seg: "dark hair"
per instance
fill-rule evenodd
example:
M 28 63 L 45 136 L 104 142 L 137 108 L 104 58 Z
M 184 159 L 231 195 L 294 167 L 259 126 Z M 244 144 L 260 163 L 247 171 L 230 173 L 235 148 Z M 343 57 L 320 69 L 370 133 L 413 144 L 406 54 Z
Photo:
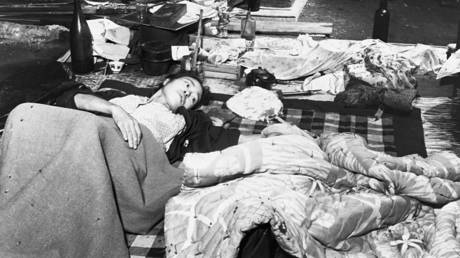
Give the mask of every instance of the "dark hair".
M 176 79 L 184 77 L 190 77 L 195 79 L 199 82 L 202 87 L 203 85 L 203 81 L 199 74 L 197 72 L 189 71 L 180 71 L 180 72 L 169 74 L 165 79 L 173 80 Z
M 181 71 L 179 72 L 168 75 L 165 79 L 173 80 L 178 79 L 184 77 L 189 77 L 194 79 L 198 81 L 202 89 L 202 94 L 200 100 L 191 108 L 194 109 L 198 108 L 203 105 L 208 105 L 210 100 L 210 88 L 203 85 L 203 81 L 199 74 L 200 73 L 189 71 Z M 163 83 L 161 87 L 165 86 L 164 85 Z

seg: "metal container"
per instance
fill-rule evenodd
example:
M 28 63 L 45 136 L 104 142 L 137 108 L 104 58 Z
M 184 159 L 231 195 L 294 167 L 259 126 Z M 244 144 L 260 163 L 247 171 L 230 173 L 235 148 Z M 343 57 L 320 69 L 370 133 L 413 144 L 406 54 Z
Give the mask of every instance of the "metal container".
M 149 75 L 161 75 L 167 73 L 172 63 L 171 50 L 170 45 L 164 42 L 156 41 L 148 41 L 141 44 L 141 55 L 142 67 L 144 72 Z

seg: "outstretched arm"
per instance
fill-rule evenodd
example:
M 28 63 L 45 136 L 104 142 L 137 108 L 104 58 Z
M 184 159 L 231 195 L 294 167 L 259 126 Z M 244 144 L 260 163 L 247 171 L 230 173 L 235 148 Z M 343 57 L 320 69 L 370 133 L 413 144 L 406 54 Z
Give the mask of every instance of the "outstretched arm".
M 141 131 L 137 120 L 128 113 L 121 107 L 108 101 L 93 95 L 87 94 L 79 93 L 74 96 L 75 105 L 78 109 L 95 112 L 98 112 L 106 114 L 111 115 L 116 125 L 117 125 L 121 132 L 124 140 L 128 142 L 129 147 L 136 149 L 140 141 L 141 137 Z

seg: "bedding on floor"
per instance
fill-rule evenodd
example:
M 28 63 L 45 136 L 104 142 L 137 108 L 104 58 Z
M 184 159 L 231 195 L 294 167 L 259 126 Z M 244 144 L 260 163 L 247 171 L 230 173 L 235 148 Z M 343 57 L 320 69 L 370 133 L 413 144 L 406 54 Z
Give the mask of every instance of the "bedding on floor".
M 215 154 L 187 154 L 184 159 L 185 178 L 205 178 L 203 185 L 198 179 L 190 183 L 186 180 L 180 194 L 171 198 L 167 204 L 165 214 L 166 257 L 236 257 L 244 233 L 262 224 L 269 224 L 277 241 L 284 250 L 296 257 L 388 257 L 388 254 L 403 256 L 415 251 L 418 258 L 424 255 L 443 257 L 444 249 L 432 248 L 430 243 L 457 236 L 455 230 L 449 234 L 440 234 L 439 229 L 430 225 L 419 227 L 428 235 L 412 235 L 407 228 L 400 234 L 384 239 L 372 235 L 374 230 L 419 219 L 422 206 L 430 212 L 429 205 L 441 206 L 449 202 L 451 206 L 457 205 L 460 193 L 460 158 L 449 152 L 439 153 L 426 158 L 415 155 L 395 157 L 368 149 L 364 139 L 360 135 L 349 133 L 336 133 L 321 136 L 318 144 L 326 155 L 321 155 L 312 148 L 313 139 L 296 135 L 283 135 L 264 138 L 249 146 L 239 145 Z M 261 160 L 257 161 L 251 150 L 260 143 Z M 205 187 L 213 176 L 221 184 Z M 376 246 L 395 246 L 389 251 L 378 250 Z M 241 177 L 231 180 L 221 180 L 236 175 Z M 449 255 L 456 253 L 454 249 Z M 405 246 L 399 249 L 398 245 Z
M 370 142 L 377 150 L 386 149 L 381 146 L 392 146 L 386 147 L 388 153 L 395 153 L 395 149 L 402 155 L 413 153 L 418 153 L 422 156 L 426 155 L 425 145 L 423 139 L 423 129 L 419 110 L 415 109 L 413 114 L 402 116 L 390 116 L 384 119 L 374 126 L 375 130 L 368 130 L 368 123 L 352 124 L 343 123 L 343 119 L 336 119 L 341 116 L 345 117 L 349 120 L 355 120 L 368 121 L 367 118 L 374 116 L 374 110 L 343 109 L 340 105 L 310 101 L 285 100 L 284 119 L 303 128 L 310 128 L 320 134 L 321 130 L 327 130 L 330 132 L 355 132 L 368 139 L 376 138 L 380 140 Z M 163 231 L 162 226 L 158 226 L 155 234 L 145 236 L 137 235 L 129 235 L 130 243 L 130 251 L 131 255 L 143 257 L 164 257 L 166 254 L 159 247 L 164 241 Z M 212 102 L 211 106 L 206 108 L 209 115 L 219 117 L 224 121 L 229 121 L 229 127 L 238 128 L 245 134 L 259 133 L 265 128 L 266 124 L 236 117 L 226 112 L 218 112 L 215 110 L 220 110 L 228 96 L 224 95 L 216 95 L 212 96 L 217 100 Z M 383 141 L 384 137 L 376 137 L 371 135 L 382 135 L 384 131 L 391 137 L 386 137 L 387 142 Z M 338 114 L 329 122 L 325 122 L 324 117 L 330 117 L 330 114 Z M 315 124 L 311 117 L 316 113 L 321 113 L 325 115 L 315 117 Z M 272 178 L 276 176 L 281 178 L 284 175 L 272 175 Z M 389 240 L 381 249 L 389 245 Z M 396 249 L 396 246 L 391 246 L 391 250 Z M 368 118 L 370 122 L 374 122 L 373 119 Z M 317 189 L 323 184 L 317 184 Z M 427 206 L 432 212 L 433 208 Z M 399 236 L 395 233 L 395 239 Z M 262 176 L 258 174 L 253 177 Z M 172 250 L 167 254 L 171 255 Z M 419 215 L 418 222 L 421 219 Z
M 409 218 L 417 218 L 422 202 L 441 204 L 456 200 L 458 196 L 458 183 L 448 179 L 439 179 L 441 168 L 435 166 L 439 160 L 449 160 L 456 155 L 448 153 L 426 159 L 421 156 L 426 155 L 423 139 L 423 132 L 419 113 L 404 116 L 388 115 L 376 125 L 371 111 L 343 109 L 335 104 L 310 101 L 285 101 L 285 120 L 322 135 L 320 145 L 328 158 L 310 153 L 311 145 L 305 145 L 297 155 L 291 147 L 303 141 L 296 139 L 268 153 L 269 145 L 260 146 L 262 161 L 250 157 L 257 156 L 253 146 L 236 146 L 236 150 L 214 154 L 191 154 L 183 160 L 186 168 L 185 178 L 201 178 L 184 182 L 192 187 L 184 187 L 179 195 L 171 198 L 167 205 L 165 219 L 166 257 L 236 257 L 241 240 L 246 232 L 262 224 L 269 224 L 278 242 L 284 250 L 295 256 L 329 257 L 333 255 L 339 257 L 346 255 L 376 255 L 374 239 L 366 234 L 381 228 L 404 222 Z M 251 133 L 264 131 L 265 124 L 234 117 L 230 123 L 230 127 L 243 128 Z M 451 165 L 453 174 L 441 175 L 454 180 L 458 169 L 458 158 Z M 414 143 L 411 150 L 399 142 L 401 148 L 386 148 L 381 146 L 398 146 L 397 140 Z M 202 182 L 207 186 L 213 176 L 220 184 L 208 187 L 194 188 Z M 420 154 L 407 156 L 396 159 L 389 155 L 403 152 Z M 238 174 L 239 167 L 241 178 L 225 181 Z M 399 133 L 404 135 L 411 131 L 411 137 L 394 136 Z M 376 137 L 384 132 L 392 137 Z M 402 124 L 403 117 L 411 123 Z M 354 124 L 343 121 L 362 121 Z M 240 153 L 249 153 L 243 159 Z M 274 153 L 284 157 L 278 160 Z M 414 174 L 405 172 L 409 167 Z M 246 163 L 250 163 L 249 173 Z M 369 138 L 369 146 L 365 145 Z M 382 139 L 390 139 L 387 143 Z M 423 176 L 424 169 L 427 176 Z
M 340 204 L 358 208 L 349 210 L 340 221 L 346 221 L 351 224 L 349 218 L 361 218 L 369 223 L 365 225 L 356 223 L 354 228 L 343 233 L 352 237 L 340 241 L 339 235 L 335 241 L 323 243 L 320 237 L 306 236 L 312 232 L 302 233 L 307 237 L 312 238 L 312 245 L 304 250 L 315 253 L 324 253 L 328 256 L 333 255 L 342 255 L 346 253 L 356 255 L 370 252 L 380 257 L 396 257 L 394 252 L 399 255 L 405 245 L 407 254 L 420 251 L 414 245 L 423 246 L 422 251 L 439 254 L 443 253 L 447 255 L 435 257 L 454 257 L 458 252 L 456 245 L 448 245 L 444 248 L 431 248 L 433 243 L 454 243 L 456 234 L 447 225 L 459 224 L 456 218 L 459 205 L 455 200 L 454 196 L 457 192 L 457 186 L 454 180 L 445 182 L 437 179 L 439 175 L 433 179 L 429 177 L 423 177 L 421 183 L 416 184 L 420 178 L 403 177 L 401 173 L 390 173 L 381 178 L 375 178 L 369 179 L 366 175 L 352 176 L 349 172 L 343 178 L 341 186 L 351 186 L 349 182 L 359 182 L 358 186 L 352 187 L 344 197 L 342 192 L 333 192 L 331 196 L 323 193 L 335 188 L 321 182 L 318 177 L 314 178 L 304 175 L 269 174 L 253 174 L 244 180 L 236 179 L 235 182 L 253 180 L 258 183 L 266 179 L 258 179 L 262 176 L 267 176 L 274 186 L 282 186 L 287 191 L 277 190 L 286 194 L 292 190 L 292 183 L 295 189 L 307 192 L 309 201 L 314 197 L 326 204 L 328 199 L 334 208 Z M 420 111 L 416 109 L 412 114 L 404 116 L 389 115 L 380 121 L 375 121 L 369 118 L 374 115 L 372 110 L 361 110 L 343 109 L 339 106 L 330 106 L 323 103 L 308 101 L 288 101 L 283 114 L 285 119 L 290 122 L 319 134 L 323 131 L 331 133 L 350 132 L 362 136 L 368 141 L 371 149 L 379 151 L 383 150 L 390 154 L 401 156 L 412 153 L 417 153 L 422 157 L 426 155 L 425 146 L 423 140 L 423 132 Z M 165 253 L 169 256 L 173 255 L 177 251 L 170 248 L 164 249 L 165 241 L 162 232 L 162 224 L 157 224 L 153 231 L 146 233 L 149 229 L 144 230 L 141 235 L 126 235 L 129 243 L 129 252 L 132 256 L 151 257 L 164 257 Z M 36 142 L 32 135 L 43 137 L 47 132 L 52 134 L 46 138 L 52 144 L 53 131 L 45 126 L 56 122 L 48 112 L 40 112 L 31 108 L 34 112 L 38 112 L 39 116 L 34 116 L 35 125 L 38 120 L 46 122 L 37 128 L 37 125 L 29 127 L 29 123 L 23 123 L 33 134 L 18 136 L 15 140 L 27 138 Z M 103 234 L 106 239 L 115 239 L 109 242 L 118 243 L 116 248 L 99 246 L 94 252 L 100 252 L 101 248 L 105 248 L 116 257 L 122 257 L 127 255 L 124 237 L 120 238 L 121 230 L 116 226 L 99 234 Z M 231 117 L 228 123 L 230 127 L 238 128 L 247 134 L 258 133 L 264 129 L 266 124 L 253 122 L 245 119 Z M 265 217 L 275 214 L 273 210 L 265 211 L 258 199 L 251 208 L 258 207 L 263 211 L 262 215 L 256 212 L 248 211 L 250 218 L 261 216 L 260 223 L 269 220 Z M 383 216 L 376 218 L 363 216 L 359 211 L 366 210 L 375 215 L 375 210 L 383 210 L 385 206 L 391 208 L 387 211 L 392 217 L 387 222 Z M 421 193 L 416 196 L 429 196 L 423 202 L 442 203 L 451 202 L 442 207 L 435 208 L 415 200 L 410 194 Z M 22 116 L 31 107 L 21 106 L 22 112 L 13 112 L 12 119 L 18 120 L 22 123 L 29 122 L 29 116 Z M 395 183 L 401 179 L 405 182 L 410 182 L 412 189 L 409 193 L 403 191 L 401 195 L 385 195 L 385 193 L 393 193 L 391 189 L 405 189 L 403 183 Z M 73 113 L 69 118 L 72 125 L 80 124 L 80 119 L 87 119 L 74 114 L 83 112 L 66 110 Z M 338 212 L 338 209 L 331 208 L 325 205 L 320 205 L 324 210 L 318 209 L 316 216 L 329 212 Z M 64 124 L 71 136 L 87 133 L 83 128 L 81 132 L 75 132 L 76 128 Z M 10 141 L 13 133 L 6 128 L 3 145 Z M 224 95 L 220 100 L 214 102 L 216 109 L 221 107 L 226 97 Z M 76 230 L 74 242 L 80 244 L 85 241 L 77 237 L 81 232 Z M 108 134 L 112 137 L 118 136 L 109 129 L 104 129 L 102 135 Z M 77 151 L 78 147 L 70 150 L 73 143 L 69 143 L 61 150 Z M 281 246 L 286 250 L 294 250 L 295 244 L 286 244 L 289 246 Z M 69 249 L 69 252 L 90 252 L 91 248 L 82 250 Z M 279 231 L 287 231 L 289 224 L 277 227 Z M 43 252 L 43 257 L 52 256 L 56 251 Z M 417 186 L 428 182 L 429 187 L 420 190 Z M 34 241 L 55 241 L 44 237 L 35 239 Z M 278 200 L 287 199 L 286 202 L 295 200 L 295 198 L 284 196 Z M 439 233 L 434 227 L 443 228 L 442 233 L 447 231 L 448 235 Z M 17 148 L 23 148 L 17 152 L 24 153 L 26 147 L 19 144 Z M 233 181 L 220 184 L 232 188 Z M 120 218 L 112 218 L 114 224 L 119 224 Z M 176 188 L 183 181 L 177 177 Z M 159 219 L 155 219 L 148 226 L 152 227 Z M 416 160 L 426 167 L 421 157 Z M 297 218 L 293 214 L 289 214 L 289 220 Z M 249 218 L 241 222 L 251 225 Z M 241 238 L 246 231 L 234 235 Z M 292 178 L 300 179 L 299 183 L 293 183 Z M 86 140 L 74 146 L 88 144 Z M 102 119 L 102 124 L 106 125 L 109 120 Z M 266 196 L 262 196 L 262 202 L 268 201 Z M 303 198 L 303 192 L 295 195 Z M 409 156 L 407 160 L 412 161 L 414 156 Z M 254 191 L 265 189 L 254 187 Z M 360 232 L 367 232 L 371 232 L 362 236 Z M 324 246 L 335 246 L 333 250 Z M 13 169 L 20 172 L 22 167 Z M 364 193 L 356 190 L 367 189 Z M 49 151 L 40 153 L 46 156 Z M 42 105 L 33 104 L 40 109 Z M 54 145 L 62 144 L 62 142 L 55 142 Z M 368 207 L 369 203 L 378 203 Z M 22 244 L 27 242 L 20 241 L 16 243 Z M 62 197 L 71 194 L 66 192 Z M 366 208 L 361 207 L 364 201 Z M 454 194 L 447 197 L 446 193 Z M 377 191 L 385 189 L 384 193 Z M 241 188 L 235 186 L 239 192 Z M 328 223 L 327 219 L 321 223 Z M 60 241 L 67 241 L 63 237 Z M 3 154 L 1 159 L 6 160 Z M 80 225 L 76 228 L 85 228 Z M 186 192 L 194 190 L 189 188 Z M 360 250 L 356 252 L 357 245 Z M 431 169 L 436 172 L 436 167 Z M 83 225 L 88 221 L 83 220 Z M 20 118 L 26 118 L 21 122 Z M 87 124 L 82 122 L 85 128 Z M 222 187 L 220 185 L 210 187 Z M 27 225 L 21 225 L 24 229 Z M 330 239 L 327 235 L 324 239 Z M 418 240 L 423 241 L 421 245 Z M 308 212 L 301 212 L 308 215 Z M 4 148 L 2 153 L 6 153 Z M 381 227 L 382 229 L 374 230 Z M 338 250 L 342 250 L 337 254 Z

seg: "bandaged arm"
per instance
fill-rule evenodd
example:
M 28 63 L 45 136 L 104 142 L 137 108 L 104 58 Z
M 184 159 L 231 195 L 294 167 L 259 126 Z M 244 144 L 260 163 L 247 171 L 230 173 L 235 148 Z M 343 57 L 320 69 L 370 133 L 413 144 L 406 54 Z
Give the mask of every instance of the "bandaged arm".
M 183 162 L 181 166 L 185 171 L 184 176 L 184 185 L 191 187 L 209 186 L 224 181 L 246 174 L 250 174 L 262 166 L 262 148 L 258 140 L 245 143 L 230 147 L 223 150 L 206 153 L 187 153 L 184 158 Z

